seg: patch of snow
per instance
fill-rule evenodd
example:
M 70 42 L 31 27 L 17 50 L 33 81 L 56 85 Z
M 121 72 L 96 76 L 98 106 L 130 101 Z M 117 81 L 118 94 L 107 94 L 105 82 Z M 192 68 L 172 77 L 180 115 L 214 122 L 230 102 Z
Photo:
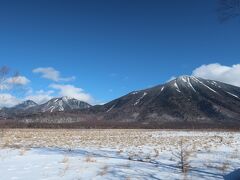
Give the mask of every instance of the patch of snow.
M 50 106 L 52 107 L 48 108 L 48 111 L 53 112 L 55 108 L 54 106 Z
M 140 102 L 147 94 L 145 91 L 142 96 L 134 103 L 134 107 L 135 106 L 140 103 Z
M 63 106 L 60 106 L 59 109 L 59 111 L 64 111 L 64 110 Z
M 163 91 L 165 87 L 163 86 L 160 91 L 161 93 Z
M 229 92 L 227 92 L 228 94 L 236 98 L 240 99 L 238 96 Z
M 136 91 L 131 94 L 135 95 L 138 94 L 138 91 Z
M 106 111 L 107 113 L 111 111 L 116 105 L 115 104 L 113 105 Z
M 177 86 L 177 82 L 175 80 L 174 86 L 176 87 L 176 91 L 178 91 L 180 93 L 181 92 L 178 85 Z
M 187 83 L 187 81 L 188 77 L 184 76 L 183 76 L 181 77 L 180 77 L 183 82 Z
M 187 81 L 188 84 L 193 90 L 194 91 L 196 92 L 195 88 L 193 87 L 190 81 L 190 78 L 188 76 Z
M 63 97 L 62 98 L 63 101 L 68 101 L 74 99 L 68 96 L 65 96 Z
M 213 92 L 217 94 L 219 94 L 217 92 L 208 86 L 198 79 L 194 77 L 192 78 L 197 82 L 198 82 Z

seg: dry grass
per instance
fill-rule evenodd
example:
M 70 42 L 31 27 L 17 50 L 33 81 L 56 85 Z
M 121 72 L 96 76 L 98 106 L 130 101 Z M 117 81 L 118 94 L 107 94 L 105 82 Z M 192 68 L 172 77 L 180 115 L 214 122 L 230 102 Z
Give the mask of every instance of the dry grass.
M 159 153 L 160 154 L 158 150 L 155 148 L 154 149 L 155 155 L 154 156 L 155 158 L 159 157 Z
M 63 164 L 63 168 L 60 170 L 59 175 L 59 176 L 63 177 L 65 175 L 69 168 L 69 158 L 66 156 L 65 156 L 60 163 Z
M 93 163 L 97 161 L 92 157 L 93 156 L 88 155 L 85 160 L 85 162 L 89 163 Z
M 147 130 L 123 130 L 125 129 L 117 130 L 110 130 L 112 129 L 104 130 L 67 130 L 63 129 L 59 130 L 39 129 L 6 129 L 0 143 L 0 147 L 15 147 L 19 146 L 34 147 L 66 147 L 71 149 L 84 146 L 85 147 L 112 147 L 120 149 L 123 149 L 130 146 L 139 147 L 146 145 L 154 146 L 156 150 L 156 155 L 158 154 L 157 151 L 168 150 L 167 148 L 175 147 L 178 143 L 180 138 L 188 141 L 191 145 L 193 149 L 197 149 L 199 147 L 203 147 L 203 149 L 211 149 L 211 145 L 214 144 L 218 145 L 223 144 L 229 144 L 231 145 L 235 138 L 224 138 L 219 135 L 212 134 L 207 132 L 202 132 L 206 135 L 201 135 L 201 131 L 199 136 L 186 136 L 177 138 L 174 136 L 168 136 L 167 131 Z M 232 133 L 226 132 L 226 136 L 232 136 Z
M 228 162 L 223 162 L 222 164 L 218 164 L 214 163 L 216 164 L 211 164 L 211 162 L 207 162 L 209 163 L 204 163 L 204 166 L 210 169 L 212 169 L 210 168 L 216 169 L 220 171 L 224 174 L 230 166 L 230 163 Z
M 25 155 L 28 150 L 29 149 L 24 148 L 20 148 L 19 153 L 20 157 L 21 156 Z
M 220 169 L 219 170 L 223 172 L 223 175 L 225 173 L 228 168 L 229 168 L 230 164 L 229 162 L 225 162 L 216 168 Z
M 99 176 L 103 176 L 107 174 L 109 167 L 108 166 L 104 166 L 98 174 Z
M 65 164 L 69 162 L 69 159 L 66 155 L 60 163 Z

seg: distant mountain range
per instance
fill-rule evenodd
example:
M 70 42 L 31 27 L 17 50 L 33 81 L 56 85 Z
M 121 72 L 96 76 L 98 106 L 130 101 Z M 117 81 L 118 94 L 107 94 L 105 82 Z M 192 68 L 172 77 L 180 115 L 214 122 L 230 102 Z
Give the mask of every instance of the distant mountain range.
M 85 123 L 89 127 L 100 126 L 116 127 L 120 126 L 129 127 L 169 128 L 207 128 L 218 127 L 218 128 L 233 127 L 240 128 L 240 88 L 235 86 L 216 81 L 204 79 L 192 76 L 181 76 L 173 80 L 164 84 L 147 89 L 133 92 L 103 105 L 91 106 L 89 104 L 73 99 L 64 97 L 53 99 L 42 105 L 38 105 L 32 101 L 28 101 L 12 108 L 6 108 L 2 109 L 0 114 L 3 116 L 10 115 L 9 117 L 17 119 L 22 122 L 39 123 L 76 123 L 80 126 Z M 19 112 L 24 112 L 21 116 Z
M 46 113 L 51 112 L 49 113 L 56 112 L 67 111 L 80 109 L 89 108 L 91 107 L 91 105 L 87 103 L 73 98 L 67 97 L 61 97 L 59 98 L 54 98 L 43 104 L 38 104 L 33 101 L 29 100 L 25 101 L 22 103 L 10 108 L 4 108 L 0 111 L 0 115 L 7 117 L 16 117 L 25 115 L 29 115 L 37 113 Z

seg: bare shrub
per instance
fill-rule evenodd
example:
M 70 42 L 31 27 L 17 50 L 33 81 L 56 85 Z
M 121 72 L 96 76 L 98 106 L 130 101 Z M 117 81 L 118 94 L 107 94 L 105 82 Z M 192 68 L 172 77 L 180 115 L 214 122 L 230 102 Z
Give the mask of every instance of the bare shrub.
M 19 155 L 22 156 L 26 154 L 27 150 L 26 148 L 21 148 L 19 151 Z
M 108 166 L 104 166 L 99 173 L 100 176 L 103 176 L 107 174 L 109 166 L 108 168 Z
M 218 167 L 219 170 L 222 171 L 223 174 L 226 172 L 230 165 L 229 162 L 223 162 L 221 166 Z
M 0 128 L 0 138 L 1 140 L 4 136 L 5 130 L 2 128 Z
M 59 175 L 62 177 L 65 175 L 69 168 L 69 159 L 66 155 L 60 163 L 61 163 L 65 166 L 60 170 Z
M 220 22 L 224 22 L 230 19 L 235 18 L 240 16 L 240 0 L 219 0 L 219 9 L 218 7 L 219 18 Z
M 182 139 L 179 143 L 178 147 L 177 152 L 173 153 L 173 154 L 177 160 L 178 161 L 178 165 L 182 172 L 183 173 L 187 173 L 189 169 L 190 166 L 189 161 L 190 151 L 187 150 L 187 147 L 183 140 Z
M 97 161 L 92 157 L 88 155 L 85 160 L 85 162 L 92 163 Z
M 61 163 L 65 164 L 68 163 L 69 159 L 66 155 L 61 162 Z
M 154 150 L 155 154 L 154 156 L 156 159 L 159 155 L 159 152 L 155 147 Z

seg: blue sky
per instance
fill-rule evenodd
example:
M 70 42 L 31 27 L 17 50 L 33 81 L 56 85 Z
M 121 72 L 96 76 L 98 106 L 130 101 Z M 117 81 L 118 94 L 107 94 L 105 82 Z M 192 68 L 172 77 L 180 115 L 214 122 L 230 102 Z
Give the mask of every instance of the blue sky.
M 166 82 L 172 77 L 187 74 L 192 74 L 219 80 L 238 85 L 238 80 L 232 80 L 232 76 L 239 75 L 240 45 L 240 18 L 235 18 L 223 23 L 219 21 L 217 12 L 218 0 L 203 1 L 195 0 L 130 0 L 123 0 L 119 1 L 111 0 L 90 0 L 86 1 L 76 0 L 47 0 L 25 1 L 10 0 L 0 2 L 0 65 L 6 65 L 19 72 L 30 81 L 24 84 L 25 93 L 20 95 L 14 91 L 11 95 L 20 100 L 30 97 L 42 96 L 49 97 L 74 94 L 75 97 L 81 97 L 76 94 L 92 96 L 87 101 L 94 103 L 104 103 L 123 95 L 131 91 L 145 88 Z M 50 78 L 44 78 L 42 72 L 32 72 L 37 68 L 50 68 L 60 74 L 57 81 Z M 228 80 L 219 71 L 230 74 Z M 5 90 L 0 93 L 10 93 Z

